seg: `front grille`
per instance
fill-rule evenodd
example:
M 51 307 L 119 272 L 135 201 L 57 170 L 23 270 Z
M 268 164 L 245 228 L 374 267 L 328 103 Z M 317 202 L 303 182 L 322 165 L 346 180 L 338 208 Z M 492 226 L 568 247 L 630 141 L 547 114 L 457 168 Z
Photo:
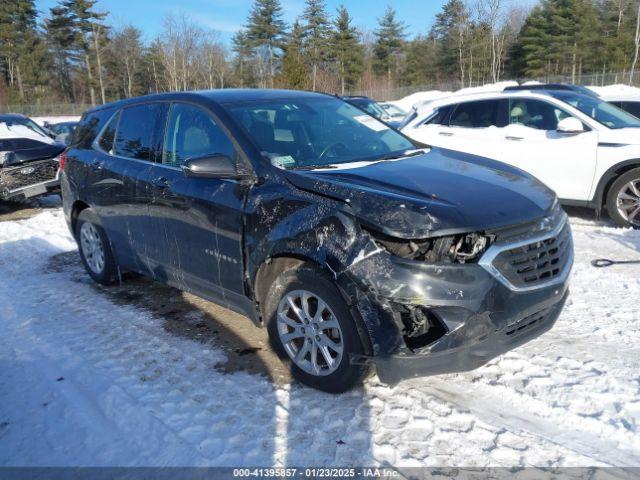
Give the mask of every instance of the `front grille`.
M 53 159 L 30 162 L 18 166 L 5 168 L 0 169 L 0 190 L 11 192 L 22 188 L 55 179 L 59 165 L 58 161 Z
M 550 309 L 544 309 L 507 326 L 504 333 L 508 336 L 518 335 L 529 329 L 537 324 L 542 323 L 546 317 Z
M 568 275 L 573 259 L 573 251 L 571 231 L 566 214 L 559 208 L 555 208 L 545 217 L 535 221 L 489 232 L 495 236 L 495 240 L 478 262 L 484 269 L 509 288 L 516 291 L 531 290 L 564 281 Z
M 570 257 L 569 252 L 571 245 L 570 227 L 567 222 L 557 236 L 534 242 L 515 248 L 504 250 L 494 258 L 493 265 L 511 284 L 517 287 L 523 287 L 534 286 L 551 280 L 558 276 L 564 269 Z

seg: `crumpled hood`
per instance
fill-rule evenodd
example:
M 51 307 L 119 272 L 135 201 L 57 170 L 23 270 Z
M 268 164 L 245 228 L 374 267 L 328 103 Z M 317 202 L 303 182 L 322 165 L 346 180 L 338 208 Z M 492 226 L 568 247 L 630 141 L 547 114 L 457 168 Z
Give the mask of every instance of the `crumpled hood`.
M 27 137 L 13 137 L 7 138 L 0 135 L 0 152 L 9 152 L 4 162 L 0 163 L 0 167 L 6 167 L 37 160 L 53 158 L 62 152 L 65 148 L 63 144 L 57 143 L 48 137 L 35 137 L 35 135 Z M 2 162 L 4 155 L 0 160 Z
M 555 200 L 555 193 L 527 173 L 497 161 L 444 149 L 435 148 L 427 153 L 395 161 L 380 162 L 361 167 L 305 171 L 287 171 L 287 177 L 296 187 L 346 202 L 364 225 L 395 237 L 407 239 L 491 229 L 512 225 L 540 218 L 551 208 Z

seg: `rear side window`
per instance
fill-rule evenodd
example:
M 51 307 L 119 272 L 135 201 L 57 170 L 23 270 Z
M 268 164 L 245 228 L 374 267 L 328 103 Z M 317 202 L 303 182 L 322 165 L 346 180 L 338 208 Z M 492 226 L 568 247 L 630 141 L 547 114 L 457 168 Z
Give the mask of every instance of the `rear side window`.
M 451 115 L 449 122 L 449 126 L 453 126 L 471 128 L 484 128 L 492 126 L 497 126 L 497 118 L 499 101 L 495 100 L 481 100 L 483 101 L 467 102 L 456 105 Z
M 167 124 L 167 130 L 164 149 L 163 163 L 172 166 L 180 166 L 187 160 L 193 158 L 199 158 L 216 154 L 223 154 L 233 158 L 235 151 L 232 143 L 223 131 L 214 121 L 207 112 L 200 108 L 189 104 L 175 103 L 171 107 Z
M 124 108 L 120 113 L 113 149 L 114 155 L 128 158 L 151 161 L 155 161 L 159 153 L 165 119 L 166 103 L 148 103 Z
M 423 124 L 426 125 L 432 124 L 435 125 L 442 125 L 446 124 L 446 121 L 451 110 L 451 106 L 444 106 L 437 109 Z
M 70 144 L 73 147 L 86 148 L 90 148 L 96 137 L 107 121 L 113 116 L 113 109 L 105 109 L 88 113 L 84 115 L 77 126 L 74 130 Z
M 112 152 L 116 129 L 118 124 L 118 120 L 121 112 L 117 112 L 110 120 L 104 129 L 98 141 L 98 144 L 103 151 L 110 153 Z

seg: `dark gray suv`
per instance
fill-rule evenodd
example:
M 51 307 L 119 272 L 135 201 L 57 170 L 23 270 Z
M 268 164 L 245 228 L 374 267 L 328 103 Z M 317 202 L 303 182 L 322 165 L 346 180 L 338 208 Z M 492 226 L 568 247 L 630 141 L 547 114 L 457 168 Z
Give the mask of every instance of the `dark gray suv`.
M 101 284 L 115 282 L 125 271 L 134 271 L 224 305 L 267 327 L 275 349 L 291 361 L 294 375 L 303 382 L 329 392 L 343 392 L 362 380 L 374 364 L 381 381 L 394 382 L 406 377 L 470 370 L 548 330 L 555 322 L 569 293 L 567 283 L 573 255 L 570 227 L 552 192 L 531 176 L 504 164 L 457 152 L 418 145 L 380 121 L 340 99 L 317 93 L 268 90 L 222 90 L 154 95 L 102 106 L 84 114 L 62 164 L 61 178 L 65 215 L 88 273 Z

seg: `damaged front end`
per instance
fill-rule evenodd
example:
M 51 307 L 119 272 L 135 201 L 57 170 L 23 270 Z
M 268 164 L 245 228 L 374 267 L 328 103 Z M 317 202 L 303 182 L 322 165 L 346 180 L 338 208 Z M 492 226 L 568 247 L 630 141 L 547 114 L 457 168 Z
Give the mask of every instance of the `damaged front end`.
M 61 144 L 48 144 L 29 139 L 19 139 L 0 139 L 0 200 L 19 200 L 26 199 L 56 191 L 60 185 L 58 176 L 59 164 L 59 156 L 65 148 Z
M 374 351 L 372 357 L 355 360 L 375 363 L 381 381 L 391 384 L 408 377 L 458 372 L 477 368 L 499 355 L 540 335 L 552 327 L 560 312 L 568 294 L 567 281 L 573 258 L 570 228 L 565 214 L 556 207 L 542 220 L 499 230 L 442 236 L 418 240 L 399 239 L 367 229 L 370 238 L 369 253 L 342 273 L 358 286 L 358 308 L 369 329 Z M 395 325 L 395 341 L 390 341 L 388 329 L 382 338 L 377 324 Z M 374 312 L 378 318 L 373 323 L 369 320 Z

